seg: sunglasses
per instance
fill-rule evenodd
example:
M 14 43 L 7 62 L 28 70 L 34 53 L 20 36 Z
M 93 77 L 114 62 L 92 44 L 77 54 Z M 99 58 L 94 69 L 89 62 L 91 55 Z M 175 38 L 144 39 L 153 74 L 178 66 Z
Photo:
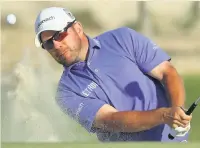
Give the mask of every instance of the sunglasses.
M 49 50 L 54 48 L 54 45 L 53 40 L 58 41 L 62 41 L 68 34 L 67 33 L 67 29 L 71 27 L 75 21 L 74 19 L 74 21 L 69 23 L 63 30 L 59 31 L 58 31 L 49 39 L 41 43 L 41 47 L 44 49 Z

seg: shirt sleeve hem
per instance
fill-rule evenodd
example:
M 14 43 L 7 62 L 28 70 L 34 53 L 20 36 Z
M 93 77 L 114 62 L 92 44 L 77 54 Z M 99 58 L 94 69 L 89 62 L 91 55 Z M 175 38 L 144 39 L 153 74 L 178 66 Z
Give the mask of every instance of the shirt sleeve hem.
M 101 107 L 105 104 L 107 103 L 101 102 L 102 103 L 98 104 L 94 107 L 92 108 L 95 108 L 96 111 L 93 112 L 89 121 L 89 123 L 87 127 L 86 128 L 87 131 L 91 133 L 95 133 L 96 131 L 94 127 L 92 127 L 93 125 L 93 123 L 95 119 L 97 113 Z
M 156 62 L 149 63 L 149 64 L 144 67 L 148 67 L 149 68 L 144 68 L 143 71 L 145 73 L 147 73 L 151 71 L 157 66 L 163 62 L 166 61 L 171 61 L 171 57 L 167 56 L 166 57 Z

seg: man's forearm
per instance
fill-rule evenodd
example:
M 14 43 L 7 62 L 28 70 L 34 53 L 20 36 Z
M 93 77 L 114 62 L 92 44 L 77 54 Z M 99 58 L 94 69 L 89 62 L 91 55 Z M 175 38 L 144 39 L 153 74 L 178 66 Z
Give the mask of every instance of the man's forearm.
M 168 109 L 166 108 L 159 108 L 161 109 L 157 109 L 148 111 L 132 111 L 116 112 L 109 115 L 103 121 L 105 122 L 100 125 L 102 125 L 101 128 L 102 129 L 106 131 L 115 132 L 137 132 L 147 130 L 152 128 L 158 125 L 163 124 L 164 124 L 164 116 L 166 112 L 167 114 Z
M 177 72 L 173 67 L 169 72 L 164 75 L 163 80 L 164 84 L 167 89 L 170 99 L 171 103 L 171 106 L 183 106 L 184 108 L 185 96 L 185 91 L 183 81 Z

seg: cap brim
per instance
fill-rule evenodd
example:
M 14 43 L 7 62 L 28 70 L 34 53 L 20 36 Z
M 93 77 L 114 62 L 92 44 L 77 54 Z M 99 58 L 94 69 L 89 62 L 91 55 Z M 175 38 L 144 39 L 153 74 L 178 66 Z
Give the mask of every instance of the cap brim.
M 35 45 L 37 48 L 41 47 L 41 45 L 39 39 L 39 35 L 40 33 L 36 35 L 35 38 Z

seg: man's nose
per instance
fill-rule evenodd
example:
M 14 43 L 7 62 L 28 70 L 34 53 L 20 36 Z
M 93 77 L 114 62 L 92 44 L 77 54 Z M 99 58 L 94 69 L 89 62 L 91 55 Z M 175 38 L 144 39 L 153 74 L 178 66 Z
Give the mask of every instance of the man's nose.
M 60 42 L 55 40 L 53 40 L 54 48 L 56 49 L 60 49 L 62 47 Z

